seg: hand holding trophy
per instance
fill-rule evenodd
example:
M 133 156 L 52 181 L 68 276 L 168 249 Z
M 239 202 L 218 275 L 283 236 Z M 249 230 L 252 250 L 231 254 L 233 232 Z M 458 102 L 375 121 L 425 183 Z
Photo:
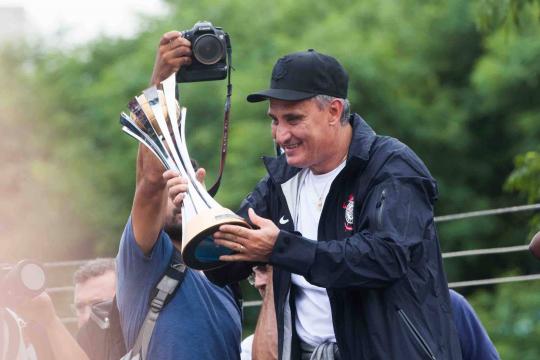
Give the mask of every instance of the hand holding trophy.
M 182 256 L 185 264 L 192 268 L 200 270 L 208 270 L 224 265 L 219 260 L 219 256 L 232 254 L 231 250 L 214 243 L 212 235 L 222 224 L 232 224 L 250 227 L 246 221 L 229 210 L 218 204 L 206 190 L 203 185 L 196 180 L 195 171 L 191 163 L 186 144 L 185 135 L 186 107 L 180 108 L 175 96 L 175 74 L 173 74 L 157 87 L 153 86 L 144 90 L 142 94 L 132 99 L 128 105 L 130 116 L 121 112 L 120 121 L 123 131 L 137 140 L 151 151 L 161 162 L 165 168 L 175 170 L 188 180 L 188 191 L 182 205 Z

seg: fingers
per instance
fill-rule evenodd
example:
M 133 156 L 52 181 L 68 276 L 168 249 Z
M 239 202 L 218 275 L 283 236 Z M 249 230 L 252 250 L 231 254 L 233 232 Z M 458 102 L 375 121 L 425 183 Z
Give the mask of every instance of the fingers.
M 176 37 L 170 41 L 167 45 L 169 49 L 169 50 L 182 49 L 183 51 L 187 51 L 187 53 L 183 52 L 179 54 L 184 55 L 191 55 L 191 42 L 180 35 L 179 37 Z
M 229 249 L 238 253 L 242 253 L 247 250 L 248 238 L 249 234 L 247 229 L 239 226 L 231 225 L 222 225 L 217 232 L 214 233 L 213 236 L 215 244 L 223 246 Z
M 169 65 L 175 68 L 178 68 L 182 66 L 191 64 L 192 59 L 191 58 L 192 53 L 189 41 L 182 38 L 177 38 L 179 39 L 174 40 L 167 44 L 160 46 L 160 50 L 161 56 L 164 62 Z
M 163 48 L 164 58 L 169 59 L 169 61 L 176 59 L 187 57 L 191 59 L 192 52 L 190 45 L 188 41 L 182 38 L 178 40 L 183 40 L 189 44 L 180 43 L 179 41 L 173 41 L 166 45 L 162 45 Z
M 173 185 L 169 187 L 169 197 L 172 201 L 174 205 L 179 206 L 181 205 L 188 191 L 188 184 L 186 183 L 178 183 L 175 185 Z
M 271 253 L 273 247 L 275 243 L 276 233 L 271 229 L 263 231 L 246 228 L 241 226 L 224 224 L 220 226 L 218 231 L 213 234 L 215 244 L 225 247 L 235 252 L 235 254 L 222 256 L 219 260 L 228 261 L 254 261 L 267 262 Z M 266 222 L 270 220 L 258 217 L 257 220 Z M 252 215 L 257 216 L 253 211 Z M 279 234 L 279 229 L 276 228 Z
M 269 223 L 272 223 L 271 220 L 258 216 L 252 208 L 249 208 L 248 211 L 248 215 L 251 222 L 259 228 L 260 228 Z
M 173 48 L 175 44 L 173 43 L 177 43 L 176 46 L 178 46 L 182 45 L 190 47 L 191 46 L 191 42 L 183 37 L 182 33 L 178 31 L 169 31 L 162 36 L 159 43 L 159 46 L 166 45 L 172 48 Z
M 206 172 L 204 168 L 200 168 L 196 171 L 196 175 L 197 181 L 198 181 L 203 185 L 204 185 L 205 175 L 206 177 Z
M 181 33 L 177 31 L 171 31 L 164 34 L 160 40 L 153 72 L 152 77 L 152 83 L 156 85 L 167 78 L 173 73 L 178 71 L 183 66 L 191 64 L 191 45 L 190 41 L 182 37 Z
M 170 31 L 166 33 L 165 33 L 160 40 L 160 41 L 159 45 L 163 45 L 167 44 L 172 40 L 173 40 L 178 37 L 180 37 L 182 36 L 181 32 L 177 31 Z
M 171 179 L 180 177 L 180 174 L 177 172 L 173 170 L 167 170 L 163 173 L 162 177 L 163 175 L 164 180 L 168 182 Z
M 218 260 L 227 262 L 246 261 L 253 261 L 253 260 L 250 256 L 242 254 L 235 254 L 233 255 L 223 255 L 218 258 L 220 259 Z
M 191 43 L 188 39 L 183 38 L 181 33 L 176 31 L 170 31 L 172 32 L 165 33 L 160 40 L 159 49 L 162 54 L 169 53 L 177 57 L 184 56 L 191 56 Z
M 179 189 L 172 189 L 170 193 L 170 196 L 171 200 L 175 206 L 181 206 L 186 195 L 187 190 Z
M 245 246 L 235 241 L 231 241 L 220 239 L 215 238 L 214 240 L 215 244 L 225 247 L 229 249 L 238 253 L 242 253 L 246 250 Z
M 245 227 L 236 225 L 229 225 L 225 224 L 220 226 L 218 230 L 214 235 L 214 237 L 228 239 L 233 239 L 233 237 L 245 239 L 249 238 L 251 230 Z
M 217 244 L 221 244 L 221 241 L 223 241 L 223 245 L 231 249 L 232 250 L 237 250 L 234 245 L 229 246 L 231 242 L 237 244 L 243 245 L 245 246 L 247 238 L 243 236 L 230 232 L 229 232 L 218 231 L 213 234 L 214 240 L 215 240 Z
M 163 174 L 163 178 L 167 181 L 168 195 L 174 205 L 179 206 L 181 205 L 186 193 L 188 192 L 188 181 L 182 177 L 176 172 L 172 170 L 168 170 Z

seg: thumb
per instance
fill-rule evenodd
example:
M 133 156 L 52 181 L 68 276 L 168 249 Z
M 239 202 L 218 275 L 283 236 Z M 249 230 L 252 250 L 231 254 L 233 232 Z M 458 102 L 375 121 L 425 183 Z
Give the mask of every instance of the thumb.
M 199 168 L 196 172 L 196 179 L 203 185 L 205 185 L 204 182 L 206 175 L 206 170 L 203 168 Z
M 268 221 L 271 221 L 257 215 L 253 209 L 254 208 L 249 208 L 248 210 L 248 214 L 251 222 L 255 225 L 260 228 L 261 227 Z

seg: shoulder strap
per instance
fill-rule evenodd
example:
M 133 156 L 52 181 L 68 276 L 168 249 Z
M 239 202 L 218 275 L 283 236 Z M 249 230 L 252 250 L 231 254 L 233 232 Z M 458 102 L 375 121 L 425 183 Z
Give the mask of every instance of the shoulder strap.
M 164 307 L 172 298 L 177 289 L 179 288 L 185 277 L 186 267 L 181 258 L 180 252 L 175 247 L 169 264 L 165 273 L 154 289 L 154 293 L 150 300 L 149 310 L 141 327 L 134 346 L 130 353 L 130 359 L 135 358 L 146 359 L 149 345 L 155 325 L 161 311 Z

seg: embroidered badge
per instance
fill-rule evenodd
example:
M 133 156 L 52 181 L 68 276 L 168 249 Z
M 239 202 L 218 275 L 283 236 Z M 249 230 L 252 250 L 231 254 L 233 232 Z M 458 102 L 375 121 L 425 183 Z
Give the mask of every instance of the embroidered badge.
M 343 203 L 343 207 L 345 210 L 345 220 L 344 227 L 346 231 L 351 231 L 353 230 L 354 210 L 354 198 L 353 194 L 350 194 L 348 199 L 347 201 Z

